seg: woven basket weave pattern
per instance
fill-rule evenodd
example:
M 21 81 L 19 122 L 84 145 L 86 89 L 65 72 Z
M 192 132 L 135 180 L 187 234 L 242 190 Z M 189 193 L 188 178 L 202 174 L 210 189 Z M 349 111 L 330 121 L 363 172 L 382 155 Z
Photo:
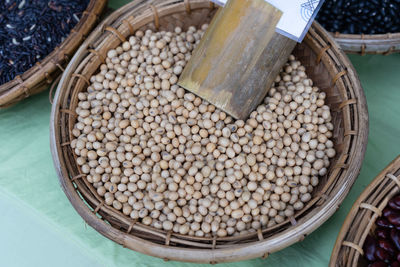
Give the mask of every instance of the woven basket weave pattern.
M 332 215 L 344 198 L 358 174 L 365 151 L 368 127 L 368 117 L 364 95 L 356 74 L 351 64 L 328 34 L 317 23 L 312 27 L 303 44 L 299 45 L 294 52 L 297 57 L 307 69 L 307 74 L 321 90 L 327 92 L 327 101 L 331 109 L 334 127 L 334 140 L 337 156 L 332 161 L 327 175 L 321 178 L 321 183 L 314 192 L 312 200 L 305 207 L 293 217 L 278 225 L 249 234 L 222 238 L 211 238 L 187 236 L 156 229 L 133 220 L 110 206 L 105 205 L 104 201 L 87 181 L 76 163 L 76 157 L 69 146 L 76 117 L 75 109 L 78 103 L 77 93 L 87 89 L 90 77 L 96 72 L 106 56 L 108 50 L 117 46 L 137 29 L 173 30 L 175 26 L 187 27 L 193 25 L 198 26 L 210 21 L 215 11 L 214 5 L 205 0 L 165 1 L 158 0 L 150 1 L 140 1 L 136 0 L 116 11 L 97 27 L 80 48 L 64 73 L 56 94 L 52 112 L 51 135 L 52 153 L 62 187 L 70 201 L 81 216 L 93 227 L 105 236 L 126 247 L 147 254 L 167 259 L 195 262 L 214 263 L 241 260 L 257 257 L 266 257 L 269 253 L 277 251 L 303 239 Z
M 370 35 L 366 35 L 362 34 L 358 35 L 354 34 L 348 34 L 332 33 L 338 43 L 345 52 L 359 54 L 363 55 L 368 54 L 378 54 L 387 55 L 400 52 L 400 33 L 393 33 Z
M 362 247 L 368 234 L 373 232 L 375 228 L 375 220 L 381 215 L 382 211 L 386 206 L 388 202 L 392 197 L 400 192 L 400 155 L 395 160 L 390 163 L 372 182 L 363 192 L 353 205 L 341 229 L 332 253 L 330 262 L 330 266 L 368 266 L 366 260 L 362 257 L 363 251 Z

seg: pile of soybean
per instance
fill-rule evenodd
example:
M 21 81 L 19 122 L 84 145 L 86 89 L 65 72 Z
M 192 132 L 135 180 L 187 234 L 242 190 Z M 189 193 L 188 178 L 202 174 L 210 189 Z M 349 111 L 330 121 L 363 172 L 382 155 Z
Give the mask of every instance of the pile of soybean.
M 318 14 L 317 19 L 325 29 L 331 32 L 339 32 L 345 34 L 374 34 L 395 33 L 400 32 L 400 0 L 326 0 Z
M 313 81 L 307 77 L 304 67 L 292 55 L 276 79 L 275 83 L 269 94 L 246 121 L 234 119 L 219 109 L 177 85 L 178 78 L 207 27 L 203 25 L 200 30 L 192 26 L 185 31 L 178 27 L 172 32 L 138 31 L 120 46 L 108 52 L 105 64 L 101 65 L 98 74 L 92 76 L 87 91 L 78 93 L 77 120 L 72 133 L 74 138 L 71 144 L 81 171 L 108 205 L 142 223 L 156 228 L 192 236 L 225 236 L 251 232 L 278 224 L 293 216 L 311 200 L 313 191 L 319 182 L 319 177 L 326 175 L 331 158 L 335 156 L 334 144 L 331 140 L 333 127 L 330 110 L 325 103 L 326 94 L 313 85 Z

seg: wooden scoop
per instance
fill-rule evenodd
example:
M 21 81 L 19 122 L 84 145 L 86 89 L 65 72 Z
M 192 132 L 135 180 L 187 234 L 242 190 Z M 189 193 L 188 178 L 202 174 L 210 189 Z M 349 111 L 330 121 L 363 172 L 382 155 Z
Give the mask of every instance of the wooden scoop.
M 178 84 L 188 90 L 218 107 L 237 119 L 246 119 L 264 98 L 283 65 L 284 65 L 295 46 L 296 42 L 274 31 L 283 13 L 264 0 L 229 0 L 225 7 L 217 11 L 207 30 L 181 75 Z

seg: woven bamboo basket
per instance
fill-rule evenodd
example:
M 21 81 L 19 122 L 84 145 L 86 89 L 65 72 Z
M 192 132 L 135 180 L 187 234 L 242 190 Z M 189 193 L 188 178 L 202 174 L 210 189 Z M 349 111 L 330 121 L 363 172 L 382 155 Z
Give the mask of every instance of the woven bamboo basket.
M 142 1 L 136 0 L 116 11 L 98 26 L 79 49 L 63 74 L 55 95 L 51 118 L 51 144 L 53 158 L 61 186 L 74 207 L 89 225 L 108 238 L 130 249 L 164 259 L 204 263 L 215 263 L 236 261 L 259 257 L 265 257 L 294 243 L 302 240 L 330 217 L 338 208 L 358 175 L 366 149 L 368 130 L 368 116 L 365 97 L 357 75 L 347 57 L 341 51 L 330 35 L 318 24 L 314 24 L 302 44 L 298 45 L 294 53 L 306 67 L 307 73 L 317 86 L 326 92 L 328 105 L 331 109 L 335 128 L 333 136 L 337 153 L 326 176 L 322 177 L 319 187 L 315 189 L 312 200 L 292 218 L 272 227 L 243 235 L 219 238 L 192 237 L 159 230 L 135 221 L 106 204 L 81 173 L 70 145 L 76 115 L 74 111 L 78 103 L 77 94 L 88 87 L 90 77 L 96 72 L 103 61 L 108 50 L 117 46 L 138 29 L 173 30 L 176 25 L 186 29 L 191 25 L 199 26 L 209 21 L 215 12 L 215 6 L 206 0 L 164 0 Z
M 338 235 L 330 260 L 330 266 L 368 266 L 367 262 L 363 257 L 363 245 L 367 235 L 375 230 L 375 220 L 381 215 L 382 211 L 386 206 L 388 202 L 392 197 L 400 192 L 400 155 L 383 170 L 377 176 L 363 192 L 353 205 Z
M 89 3 L 80 20 L 71 31 L 65 40 L 40 62 L 38 62 L 32 67 L 20 75 L 16 76 L 13 80 L 1 85 L 0 86 L 0 108 L 4 108 L 12 105 L 23 99 L 40 92 L 44 90 L 50 86 L 64 70 L 65 67 L 75 52 L 93 27 L 98 23 L 99 17 L 105 8 L 106 6 L 107 0 L 91 0 Z
M 349 53 L 365 55 L 366 54 L 378 54 L 387 55 L 400 52 L 400 33 L 375 34 L 371 35 L 363 34 L 342 34 L 338 32 L 332 34 L 337 42 L 345 52 Z

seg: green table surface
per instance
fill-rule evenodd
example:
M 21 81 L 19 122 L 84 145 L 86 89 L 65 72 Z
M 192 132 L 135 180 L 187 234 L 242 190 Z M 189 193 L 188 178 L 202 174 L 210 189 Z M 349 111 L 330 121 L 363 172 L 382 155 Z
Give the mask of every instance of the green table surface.
M 49 146 L 49 123 L 51 106 L 48 100 L 48 91 L 29 98 L 10 108 L 0 111 L 0 251 L 1 266 L 161 266 L 195 266 L 196 264 L 169 262 L 128 250 L 104 237 L 86 224 L 73 208 L 61 189 L 54 169 Z M 383 168 L 400 153 L 400 53 L 388 56 L 349 56 L 357 70 L 367 98 L 369 112 L 370 126 L 367 151 L 360 175 L 339 210 L 325 223 L 303 241 L 271 255 L 266 259 L 257 259 L 221 265 L 228 266 L 327 266 L 336 237 L 347 214 L 353 203 L 362 191 Z M 109 6 L 116 8 L 127 2 L 112 0 Z

